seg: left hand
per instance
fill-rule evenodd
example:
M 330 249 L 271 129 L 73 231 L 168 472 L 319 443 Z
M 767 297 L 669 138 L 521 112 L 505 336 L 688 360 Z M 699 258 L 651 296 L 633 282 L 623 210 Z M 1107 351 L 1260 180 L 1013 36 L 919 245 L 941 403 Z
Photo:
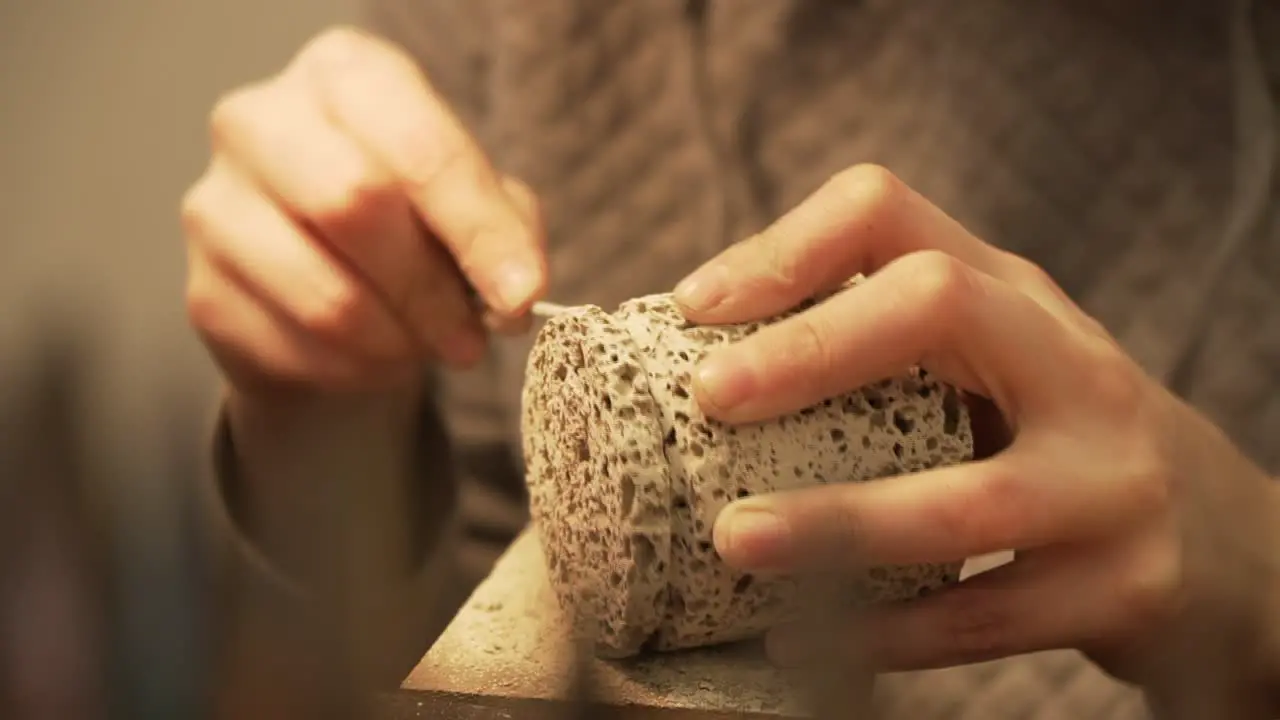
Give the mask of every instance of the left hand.
M 760 319 L 780 313 L 860 272 L 870 276 L 863 283 L 703 360 L 694 386 L 706 413 L 730 424 L 778 416 L 919 366 L 996 406 L 1007 427 L 1010 441 L 990 457 L 881 482 L 839 484 L 737 501 L 719 517 L 714 531 L 717 550 L 726 561 L 745 570 L 791 572 L 954 560 L 1013 549 L 1017 559 L 933 596 L 876 609 L 860 626 L 859 639 L 876 668 L 891 670 L 955 665 L 1054 648 L 1080 648 L 1114 674 L 1146 685 L 1184 682 L 1228 665 L 1230 692 L 1252 692 L 1274 682 L 1276 628 L 1280 625 L 1280 499 L 1270 478 L 1238 452 L 1219 430 L 1145 374 L 1108 333 L 1033 263 L 984 243 L 881 168 L 857 167 L 840 174 L 773 226 L 713 259 L 678 287 L 676 297 L 695 323 L 724 323 Z M 803 654 L 802 644 L 783 627 L 770 638 L 775 655 Z

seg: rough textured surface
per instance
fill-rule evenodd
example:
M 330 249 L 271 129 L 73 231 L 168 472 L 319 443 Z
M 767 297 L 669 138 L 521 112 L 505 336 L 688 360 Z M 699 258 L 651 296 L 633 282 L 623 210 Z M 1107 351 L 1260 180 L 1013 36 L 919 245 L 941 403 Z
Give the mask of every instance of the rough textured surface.
M 706 3 L 708 33 L 689 32 L 685 3 L 582 0 L 443 2 L 364 0 L 378 9 L 378 28 L 409 48 L 441 91 L 481 134 L 497 166 L 536 188 L 549 224 L 548 242 L 556 300 L 613 307 L 625 299 L 672 287 L 686 271 L 783 212 L 840 168 L 867 161 L 884 164 L 983 238 L 1039 262 L 1153 372 L 1165 368 L 1197 306 L 1199 281 L 1218 244 L 1231 183 L 1232 91 L 1226 28 L 1231 3 L 972 0 L 968 2 L 847 2 L 820 0 Z M 1237 263 L 1216 310 L 1210 362 L 1200 364 L 1187 394 L 1271 470 L 1280 474 L 1280 312 L 1280 238 L 1272 233 L 1247 262 Z M 499 345 L 488 370 L 451 377 L 445 405 L 459 456 L 466 521 L 479 530 L 469 537 L 467 575 L 478 582 L 525 520 L 514 408 L 524 370 L 526 344 Z M 900 687 L 925 703 L 914 720 L 1002 718 L 1132 718 L 1126 692 L 1074 653 L 1062 652 L 1050 663 L 1027 658 L 910 676 Z M 689 80 L 701 74 L 714 91 L 695 96 Z
M 518 698 L 563 699 L 571 676 L 571 642 L 567 620 L 551 589 L 536 530 L 524 532 L 497 564 L 492 574 L 480 585 L 453 622 L 402 685 L 409 692 L 451 693 Z M 801 707 L 786 676 L 767 662 L 755 645 L 740 644 L 618 661 L 594 660 L 594 674 L 600 679 L 603 703 L 625 705 L 801 715 Z
M 546 326 L 529 360 L 530 373 L 541 381 L 525 385 L 526 431 L 523 436 L 532 512 L 542 520 L 544 548 L 552 581 L 582 611 L 575 619 L 598 622 L 598 653 L 605 656 L 634 654 L 657 628 L 667 601 L 666 569 L 670 550 L 670 476 L 663 461 L 660 434 L 648 380 L 630 337 L 606 314 L 596 309 L 585 309 Z
M 569 627 L 550 586 L 537 532 L 529 528 L 513 544 L 401 686 L 407 700 L 420 706 L 422 717 L 439 717 L 432 699 L 442 695 L 543 700 L 564 700 L 573 668 Z M 1011 717 L 1075 720 L 1079 718 L 1145 717 L 1140 693 L 1110 681 L 1094 665 L 1079 665 L 1077 653 L 1051 652 L 962 667 L 882 676 L 876 681 L 877 704 L 884 719 L 982 720 Z M 601 702 L 619 706 L 686 709 L 728 713 L 756 712 L 790 717 L 803 715 L 803 703 L 795 680 L 769 664 L 752 643 L 737 644 L 618 660 L 593 660 L 592 672 L 600 680 Z M 1037 712 L 1036 697 L 1101 685 L 1109 687 L 1106 693 L 1071 692 L 1054 712 Z M 1008 553 L 973 560 L 965 567 L 965 576 L 1008 561 Z M 986 690 L 979 696 L 970 694 L 975 680 Z M 1001 712 L 1011 706 L 1019 711 L 1012 716 Z
M 665 651 L 750 638 L 782 620 L 795 608 L 796 587 L 786 579 L 761 580 L 732 570 L 717 558 L 711 536 L 715 517 L 732 499 L 831 482 L 872 480 L 964 460 L 972 456 L 972 438 L 964 405 L 955 391 L 917 372 L 836 398 L 775 421 L 730 428 L 703 416 L 692 397 L 690 382 L 693 367 L 709 348 L 748 336 L 762 324 L 699 328 L 685 321 L 667 294 L 628 300 L 612 318 L 590 305 L 549 322 L 539 335 L 529 362 L 522 424 L 533 516 L 542 531 L 553 584 L 562 603 L 602 613 L 602 649 L 615 657 L 637 652 L 655 630 L 653 647 Z M 880 601 L 909 598 L 957 579 L 961 564 L 875 568 L 850 588 L 855 600 Z M 611 597 L 608 603 L 592 604 L 602 590 Z M 637 545 L 645 550 L 642 563 L 634 552 Z M 655 534 L 668 532 L 665 544 Z

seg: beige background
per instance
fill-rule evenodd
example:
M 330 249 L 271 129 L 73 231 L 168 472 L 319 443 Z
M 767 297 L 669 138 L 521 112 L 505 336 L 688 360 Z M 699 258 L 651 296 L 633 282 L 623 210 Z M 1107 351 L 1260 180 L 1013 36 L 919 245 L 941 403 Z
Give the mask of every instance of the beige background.
M 184 258 L 176 208 L 183 189 L 199 174 L 207 157 L 205 114 L 221 91 L 279 68 L 305 39 L 323 26 L 352 17 L 353 0 L 0 0 L 0 369 L 11 378 L 30 355 L 38 329 L 60 313 L 80 324 L 92 343 L 92 418 L 111 421 L 99 440 L 114 445 L 113 433 L 125 432 L 137 441 L 158 421 L 156 410 L 196 394 L 207 398 L 216 384 L 210 367 L 186 327 L 181 297 Z

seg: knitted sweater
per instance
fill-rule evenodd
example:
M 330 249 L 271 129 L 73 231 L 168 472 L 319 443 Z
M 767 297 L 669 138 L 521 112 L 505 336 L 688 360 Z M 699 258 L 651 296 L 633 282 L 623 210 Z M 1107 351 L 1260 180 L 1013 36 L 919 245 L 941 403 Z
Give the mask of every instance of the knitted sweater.
M 540 195 L 548 228 L 552 300 L 609 307 L 633 295 L 665 290 L 700 262 L 790 208 L 841 168 L 864 162 L 882 163 L 985 239 L 1040 263 L 1153 374 L 1168 379 L 1266 467 L 1280 471 L 1280 245 L 1270 213 L 1270 101 L 1261 61 L 1247 54 L 1280 25 L 1260 6 L 1245 23 L 1233 18 L 1238 4 L 1192 0 L 890 1 L 564 0 L 369 0 L 371 27 L 407 47 L 503 170 L 528 182 Z M 459 543 L 439 546 L 432 576 L 406 587 L 398 663 L 412 662 L 427 646 L 435 625 L 410 616 L 439 591 L 441 567 L 455 568 L 455 589 L 471 587 L 525 522 L 516 412 L 524 360 L 531 338 L 498 343 L 482 370 L 445 377 L 422 401 L 417 443 L 423 484 L 455 486 Z M 887 704 L 911 717 L 1138 717 L 1141 699 L 1072 653 L 1058 652 L 941 671 L 901 674 L 881 682 Z M 243 536 L 233 552 L 251 575 L 271 572 Z M 236 452 L 224 431 L 219 446 L 225 484 Z

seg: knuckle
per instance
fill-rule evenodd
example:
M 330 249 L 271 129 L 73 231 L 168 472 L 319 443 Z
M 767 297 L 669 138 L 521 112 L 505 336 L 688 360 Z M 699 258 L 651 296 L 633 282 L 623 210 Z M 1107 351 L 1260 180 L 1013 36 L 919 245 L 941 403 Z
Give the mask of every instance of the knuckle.
M 188 320 L 192 327 L 204 334 L 208 333 L 221 326 L 221 320 L 223 313 L 221 300 L 215 290 L 215 284 L 202 279 L 203 273 L 193 272 L 189 274 L 185 290 L 185 306 Z
M 1109 339 L 1109 335 L 1101 325 L 1086 313 L 1079 306 L 1043 266 L 1027 258 L 1002 250 L 1003 265 L 1002 269 L 1013 286 L 1027 294 L 1052 312 L 1065 312 L 1067 318 L 1078 328 L 1092 335 Z
M 536 206 L 538 203 L 538 199 L 532 187 L 515 176 L 505 175 L 500 179 L 505 190 L 519 203 L 523 206 Z
M 363 293 L 351 283 L 335 282 L 312 294 L 308 301 L 299 306 L 297 322 L 310 332 L 320 336 L 343 340 L 359 329 L 365 314 L 365 299 Z
M 527 215 L 526 219 L 535 227 L 541 228 L 544 220 L 544 210 L 540 199 L 531 186 L 517 178 L 510 176 L 504 176 L 502 182 L 508 193 L 519 206 L 520 210 Z
M 906 186 L 899 178 L 886 168 L 875 164 L 859 164 L 841 171 L 832 177 L 830 183 L 839 195 L 856 201 L 865 208 L 871 218 L 886 214 L 899 205 L 907 190 Z
M 531 193 L 526 205 L 526 212 L 532 228 L 538 233 L 542 233 L 546 220 L 546 214 L 540 199 L 535 195 Z
M 1123 462 L 1126 467 L 1122 476 L 1124 504 L 1135 516 L 1150 518 L 1167 516 L 1174 504 L 1174 490 L 1172 482 L 1172 471 L 1164 454 L 1155 442 L 1145 435 L 1140 435 L 1135 439 L 1129 441 L 1128 456 Z
M 234 144 L 248 134 L 252 134 L 264 120 L 269 120 L 274 113 L 278 113 L 282 86 L 278 79 L 265 79 L 235 88 L 227 92 L 216 100 L 209 116 L 209 132 L 214 149 Z
M 777 286 L 784 289 L 792 289 L 807 288 L 806 275 L 802 266 L 794 254 L 786 251 L 780 242 L 774 241 L 765 244 L 766 250 L 763 257 L 769 270 L 769 274 Z
M 309 66 L 322 73 L 329 70 L 348 68 L 361 62 L 373 48 L 375 44 L 373 38 L 363 31 L 353 26 L 345 25 L 335 25 L 320 32 L 299 52 L 298 59 L 301 64 Z
M 813 313 L 803 313 L 795 318 L 794 330 L 790 345 L 791 350 L 788 354 L 795 358 L 800 371 L 799 376 L 815 390 L 830 378 L 836 367 L 831 340 L 831 329 Z
M 1122 350 L 1107 342 L 1098 341 L 1083 343 L 1086 364 L 1093 379 L 1091 395 L 1107 409 L 1112 417 L 1123 420 L 1134 420 L 1140 415 L 1146 403 L 1147 393 L 1147 383 L 1142 374 Z
M 980 293 L 978 280 L 972 268 L 953 256 L 937 250 L 928 250 L 914 253 L 905 257 L 903 262 L 910 263 L 911 292 L 917 301 L 935 318 L 948 317 L 952 318 L 963 317 Z
M 790 251 L 787 241 L 773 227 L 769 227 L 735 247 L 733 251 L 727 256 L 732 264 L 737 265 L 776 288 L 789 289 L 801 287 L 805 280 L 803 269 L 799 258 L 795 252 Z
M 363 226 L 363 221 L 393 210 L 397 202 L 397 195 L 391 186 L 371 172 L 357 172 L 335 178 L 329 185 L 318 192 L 312 201 L 312 206 L 306 212 L 316 224 L 327 229 L 341 228 L 354 224 Z
M 1141 517 L 1155 517 L 1167 514 L 1175 500 L 1173 482 L 1175 473 L 1162 426 L 1168 414 L 1165 405 L 1155 399 L 1151 391 L 1153 384 L 1119 347 L 1099 338 L 1087 343 L 1089 375 L 1092 379 L 1091 402 L 1098 403 L 1096 417 L 1105 417 L 1113 431 L 1109 437 L 1114 475 L 1125 509 Z
M 1121 360 L 1127 359 L 1127 354 L 1123 346 L 1111 333 L 1104 324 L 1089 314 L 1063 291 L 1060 296 L 1069 309 L 1073 310 L 1073 327 L 1086 350 L 1086 360 L 1098 359 L 1108 363 L 1116 361 L 1117 354 Z
M 1130 572 L 1118 583 L 1116 600 L 1121 612 L 1120 621 L 1125 631 L 1140 634 L 1146 630 L 1165 625 L 1177 615 L 1183 604 L 1181 555 L 1178 548 L 1168 543 L 1160 543 L 1140 556 L 1130 564 Z
M 209 120 L 210 136 L 215 147 L 224 145 L 228 139 L 241 133 L 254 122 L 255 112 L 261 90 L 256 86 L 244 86 L 233 90 L 220 97 L 215 103 L 210 113 Z
M 863 555 L 869 554 L 867 544 L 869 542 L 865 528 L 865 521 L 858 507 L 846 497 L 840 497 L 833 500 L 828 496 L 817 509 L 828 515 L 829 537 L 824 543 L 828 555 L 834 555 L 839 558 L 844 558 L 843 565 L 856 564 Z
M 1018 527 L 1028 525 L 1026 516 L 1030 506 L 1025 478 L 1001 462 L 990 462 L 985 472 L 984 480 L 971 495 L 956 502 L 939 503 L 933 522 L 948 542 L 970 554 L 980 554 L 1008 549 L 1022 541 L 1017 532 Z
M 213 186 L 210 175 L 205 174 L 184 192 L 179 204 L 179 216 L 183 230 L 188 242 L 194 242 L 209 235 L 212 230 L 212 225 L 217 215 L 213 208 L 216 203 L 213 194 Z
M 224 344 L 233 333 L 236 325 L 233 313 L 228 306 L 227 290 L 228 284 L 219 274 L 218 270 L 208 258 L 197 252 L 193 253 L 189 261 L 183 300 L 188 322 L 200 338 L 211 344 Z
M 438 136 L 427 127 L 418 132 L 410 133 L 398 140 L 400 155 L 396 170 L 408 190 L 415 195 L 434 196 L 445 186 L 474 187 L 483 183 L 471 153 L 471 149 L 464 144 L 440 142 Z
M 1103 323 L 1094 317 L 1081 310 L 1079 316 L 1081 323 L 1081 328 L 1086 336 L 1099 341 L 1108 348 L 1114 351 L 1123 351 L 1121 344 L 1111 333 Z
M 952 659 L 958 662 L 986 659 L 1004 655 L 1011 642 L 1011 619 L 1007 610 L 987 593 L 971 589 L 956 589 L 943 615 L 942 633 Z
M 1018 279 L 1020 285 L 1046 288 L 1061 297 L 1063 294 L 1058 284 L 1043 266 L 1027 258 L 1002 250 L 1001 252 L 1006 262 L 1010 266 L 1012 275 Z

